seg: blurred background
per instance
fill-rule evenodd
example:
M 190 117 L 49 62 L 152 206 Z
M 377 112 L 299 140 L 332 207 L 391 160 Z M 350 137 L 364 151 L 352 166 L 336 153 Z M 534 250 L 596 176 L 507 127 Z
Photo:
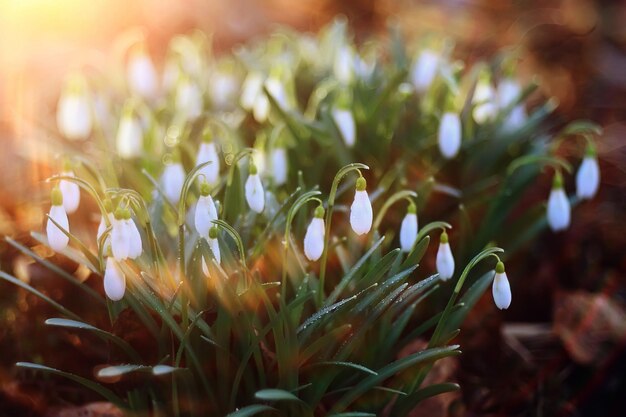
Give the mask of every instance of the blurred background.
M 407 38 L 434 32 L 452 38 L 456 42 L 455 55 L 469 63 L 492 56 L 503 48 L 519 47 L 522 78 L 538 77 L 542 95 L 559 99 L 555 119 L 589 119 L 603 126 L 604 133 L 598 142 L 602 179 L 598 197 L 576 209 L 575 220 L 568 232 L 557 235 L 547 232 L 512 260 L 514 304 L 504 315 L 481 303 L 469 318 L 461 337 L 463 359 L 440 369 L 441 377 L 461 382 L 462 393 L 427 401 L 422 412 L 432 416 L 447 415 L 577 416 L 582 415 L 626 416 L 626 221 L 626 54 L 626 2 L 604 0 L 522 0 L 506 2 L 495 0 L 451 0 L 433 1 L 381 0 L 374 2 L 351 0 L 231 0 L 227 2 L 188 0 L 0 0 L 0 234 L 22 239 L 32 229 L 42 229 L 48 187 L 41 182 L 53 172 L 51 149 L 46 145 L 51 140 L 56 104 L 64 76 L 73 69 L 104 70 L 115 58 L 123 35 L 141 28 L 157 66 L 161 65 L 170 37 L 198 28 L 213 35 L 215 52 L 228 52 L 234 46 L 271 32 L 278 24 L 313 33 L 339 14 L 346 16 L 358 42 L 376 36 L 387 37 L 390 24 L 400 28 Z M 78 415 L 58 404 L 51 412 L 45 393 L 31 393 L 19 381 L 11 365 L 38 342 L 20 340 L 20 331 L 32 326 L 33 315 L 19 314 L 38 307 L 25 297 L 15 300 L 14 288 L 2 282 L 0 294 L 0 416 L 35 415 Z M 19 272 L 21 258 L 2 241 L 0 245 L 1 268 Z M 534 190 L 549 190 L 549 180 L 546 175 L 546 185 Z M 88 415 L 106 415 L 93 408 Z

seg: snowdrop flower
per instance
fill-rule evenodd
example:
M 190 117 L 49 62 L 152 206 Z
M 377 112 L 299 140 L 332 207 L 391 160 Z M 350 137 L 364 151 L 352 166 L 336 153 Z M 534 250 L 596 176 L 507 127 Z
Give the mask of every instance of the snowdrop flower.
M 557 172 L 554 177 L 552 188 L 549 197 L 547 207 L 547 216 L 548 222 L 552 230 L 556 232 L 567 229 L 570 223 L 571 209 L 568 199 L 563 187 L 563 180 L 560 172 Z
M 454 275 L 455 263 L 450 247 L 447 233 L 445 231 L 441 233 L 440 242 L 438 250 L 436 257 L 436 267 L 440 277 L 443 281 L 450 279 Z
M 87 138 L 91 132 L 93 122 L 90 96 L 88 92 L 85 80 L 79 76 L 75 76 L 67 82 L 65 87 L 59 98 L 56 117 L 58 129 L 63 136 L 71 140 L 83 140 Z
M 135 259 L 141 255 L 143 251 L 142 245 L 142 241 L 140 233 L 138 228 L 136 224 L 132 218 L 130 218 L 130 211 L 128 218 L 124 219 L 124 227 L 126 227 L 128 231 L 129 245 L 128 258 Z
M 325 226 L 324 217 L 325 212 L 324 208 L 320 205 L 316 209 L 312 220 L 307 229 L 304 240 L 304 252 L 306 257 L 311 261 L 316 261 L 321 257 L 324 247 Z
M 354 118 L 352 113 L 348 108 L 344 108 L 334 107 L 331 113 L 333 120 L 339 131 L 347 147 L 353 147 L 355 143 L 356 139 L 356 126 Z
M 177 204 L 179 200 L 181 191 L 185 180 L 185 172 L 181 163 L 179 162 L 175 162 L 166 166 L 162 175 L 162 179 L 163 191 L 167 199 L 173 204 Z
M 266 95 L 263 93 L 258 95 L 253 107 L 253 117 L 258 123 L 262 123 L 266 121 L 269 114 L 270 104 L 269 100 Z
M 457 155 L 460 149 L 461 145 L 462 131 L 460 118 L 458 113 L 450 112 L 443 113 L 440 123 L 438 133 L 438 143 L 441 154 L 447 159 L 452 159 Z
M 278 186 L 285 184 L 287 180 L 288 168 L 287 153 L 285 148 L 281 147 L 277 147 L 272 150 L 270 155 L 271 163 L 271 170 L 272 176 L 274 180 L 275 185 Z
M 263 94 L 262 88 L 263 86 L 263 77 L 260 73 L 256 72 L 250 72 L 246 77 L 242 85 L 242 92 L 240 98 L 240 104 L 242 108 L 248 111 L 252 110 L 259 95 Z
M 135 114 L 134 106 L 133 102 L 129 100 L 124 106 L 118 127 L 116 138 L 116 146 L 120 157 L 127 159 L 140 157 L 142 153 L 143 143 L 143 134 L 141 122 Z
M 576 188 L 577 196 L 581 199 L 590 199 L 594 197 L 599 187 L 600 176 L 600 172 L 595 150 L 592 145 L 589 145 L 587 149 L 586 154 L 576 175 Z
M 63 195 L 61 191 L 58 187 L 54 187 L 51 193 L 51 206 L 47 221 L 46 230 L 48 242 L 49 245 L 54 251 L 59 252 L 65 249 L 69 242 L 69 237 L 51 220 L 53 220 L 62 227 L 65 231 L 69 232 L 69 223 L 67 215 L 63 205 Z
M 59 185 L 59 189 L 61 190 L 63 197 L 63 205 L 67 214 L 74 213 L 77 209 L 79 205 L 80 201 L 80 189 L 78 184 L 72 181 L 66 180 L 60 180 Z M 61 173 L 62 176 L 71 177 L 75 177 L 69 166 L 65 166 L 65 171 Z
M 511 78 L 506 78 L 499 83 L 497 93 L 498 103 L 500 110 L 504 110 L 518 100 L 522 92 L 520 84 L 515 80 Z M 504 122 L 504 128 L 508 131 L 512 131 L 521 127 L 525 123 L 527 116 L 523 102 L 512 108 Z
M 217 109 L 225 109 L 235 105 L 235 95 L 238 89 L 238 84 L 237 79 L 228 72 L 222 71 L 221 71 L 212 74 L 209 80 L 210 86 L 209 90 L 211 101 Z
M 366 181 L 364 177 L 359 177 L 356 182 L 356 188 L 355 197 L 350 210 L 350 221 L 353 231 L 358 235 L 362 235 L 368 233 L 372 226 L 373 215 L 372 208 L 366 188 Z
M 186 76 L 179 81 L 176 92 L 175 107 L 176 105 L 176 112 L 187 120 L 194 120 L 201 115 L 203 108 L 203 104 L 201 92 L 199 86 L 194 85 Z
M 495 272 L 495 277 L 493 281 L 492 288 L 492 293 L 494 301 L 497 307 L 502 310 L 506 309 L 510 306 L 512 298 L 510 286 L 505 270 L 504 265 L 500 260 L 496 266 Z
M 165 63 L 163 71 L 162 80 L 162 89 L 167 92 L 172 91 L 181 75 L 181 71 L 179 62 L 176 59 L 170 58 Z
M 336 51 L 334 59 L 333 67 L 333 71 L 337 80 L 338 80 L 343 84 L 348 84 L 352 81 L 354 72 L 353 66 L 355 53 L 349 45 L 341 45 Z
M 207 132 L 204 137 L 204 141 L 200 145 L 198 151 L 196 165 L 199 165 L 203 163 L 210 162 L 208 165 L 200 169 L 199 174 L 203 174 L 209 184 L 215 184 L 219 181 L 220 162 L 216 145 L 214 141 L 213 142 Z
M 431 85 L 437 73 L 440 58 L 433 50 L 423 50 L 415 60 L 411 72 L 411 80 L 415 88 L 418 93 L 424 93 Z
M 104 287 L 105 293 L 110 300 L 114 301 L 118 301 L 123 298 L 125 291 L 125 276 L 114 257 L 107 257 L 104 278 Z
M 126 220 L 131 218 L 129 209 L 119 208 L 115 212 L 112 224 L 112 228 L 110 237 L 112 254 L 116 261 L 121 261 L 127 259 L 131 251 L 131 231 Z
M 213 200 L 210 194 L 210 188 L 208 182 L 203 182 L 200 187 L 200 196 L 197 203 L 194 218 L 194 223 L 196 230 L 201 237 L 207 237 L 211 228 L 213 225 L 212 221 L 218 219 L 217 209 Z
M 287 109 L 289 106 L 288 102 L 287 93 L 285 87 L 281 81 L 277 76 L 273 75 L 268 78 L 265 82 L 265 87 L 275 100 L 282 109 Z
M 260 213 L 263 211 L 265 204 L 265 199 L 263 186 L 255 163 L 250 159 L 249 175 L 245 183 L 245 195 L 247 203 L 253 211 Z
M 416 208 L 415 203 L 411 202 L 408 207 L 407 212 L 402 222 L 400 232 L 400 238 L 401 250 L 404 252 L 410 252 L 417 238 L 418 228 L 418 220 L 416 212 Z
M 482 81 L 477 84 L 472 101 L 475 106 L 472 113 L 475 120 L 478 124 L 482 124 L 486 122 L 494 119 L 497 114 L 496 92 L 490 82 L 486 81 Z
M 219 245 L 218 240 L 218 231 L 219 231 L 217 226 L 213 226 L 209 231 L 208 238 L 207 242 L 212 253 L 217 263 L 220 264 L 221 262 L 221 257 Z
M 153 63 L 146 50 L 145 45 L 141 44 L 134 49 L 129 58 L 127 66 L 127 77 L 130 90 L 134 93 L 144 98 L 149 99 L 155 97 L 157 90 L 157 74 Z

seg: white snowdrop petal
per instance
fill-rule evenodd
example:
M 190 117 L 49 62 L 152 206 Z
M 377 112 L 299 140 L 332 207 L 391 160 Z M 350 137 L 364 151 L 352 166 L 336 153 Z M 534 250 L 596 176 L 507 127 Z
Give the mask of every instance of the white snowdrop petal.
M 204 175 L 208 184 L 213 184 L 217 183 L 219 179 L 220 163 L 216 145 L 213 141 L 208 143 L 201 143 L 198 152 L 196 166 L 207 162 L 211 162 L 210 164 L 200 169 L 199 173 Z
M 325 224 L 323 219 L 319 218 L 313 218 L 307 229 L 304 240 L 304 252 L 306 257 L 311 261 L 317 261 L 321 257 L 324 247 Z
M 200 196 L 196 205 L 196 208 L 194 216 L 194 222 L 196 230 L 201 237 L 208 237 L 210 228 L 215 225 L 211 222 L 218 219 L 216 205 L 209 194 L 208 196 Z
M 259 94 L 256 99 L 253 106 L 253 117 L 257 122 L 262 123 L 266 121 L 269 114 L 270 104 L 269 100 L 265 94 Z
M 111 239 L 111 248 L 114 258 L 119 261 L 127 259 L 129 257 L 130 245 L 130 232 L 126 226 L 124 220 L 115 219 L 113 222 L 112 227 L 110 239 Z
M 129 245 L 128 258 L 135 259 L 140 256 L 143 251 L 142 245 L 142 241 L 140 233 L 135 222 L 131 219 L 127 219 L 129 220 L 125 220 L 125 228 L 126 226 L 128 231 L 129 237 Z
M 182 188 L 185 178 L 185 171 L 180 163 L 175 163 L 165 167 L 164 172 L 162 177 L 163 191 L 167 199 L 173 204 L 177 204 L 179 200 Z
M 71 140 L 83 140 L 87 138 L 91 132 L 93 120 L 89 97 L 86 93 L 69 93 L 67 92 L 62 94 L 59 100 L 57 110 L 57 125 L 59 130 L 62 135 Z
M 436 263 L 437 271 L 439 275 L 442 280 L 448 280 L 454 275 L 455 263 L 451 250 L 449 243 L 440 243 L 436 257 Z
M 417 92 L 423 93 L 430 87 L 437 73 L 439 62 L 439 56 L 434 52 L 430 50 L 424 50 L 419 55 L 415 61 L 411 73 L 411 80 Z
M 446 159 L 453 159 L 458 153 L 461 146 L 461 140 L 462 134 L 460 117 L 457 113 L 449 112 L 445 112 L 441 119 L 438 134 L 438 142 L 441 153 Z
M 143 132 L 140 120 L 132 115 L 123 115 L 119 124 L 116 137 L 116 146 L 120 157 L 127 159 L 141 156 L 143 145 Z
M 221 257 L 218 239 L 216 239 L 208 238 L 207 241 L 210 249 L 217 263 L 220 264 L 221 262 Z
M 46 231 L 49 245 L 54 251 L 59 252 L 65 249 L 69 242 L 69 237 L 48 218 L 46 227 Z M 69 221 L 63 205 L 56 206 L 52 205 L 50 209 L 49 216 L 64 229 L 69 233 Z
M 555 188 L 557 189 L 552 189 L 548 200 L 547 209 L 547 217 L 549 225 L 553 231 L 559 231 L 567 229 L 570 223 L 571 208 L 567 196 L 562 188 Z
M 373 213 L 371 203 L 367 191 L 363 190 L 364 191 L 356 191 L 354 200 L 351 206 L 350 215 L 350 221 L 353 231 L 358 235 L 362 235 L 368 233 L 371 229 L 373 218 Z
M 245 194 L 246 200 L 251 209 L 256 212 L 260 214 L 263 210 L 265 205 L 265 199 L 263 186 L 260 178 L 258 174 L 248 175 L 245 185 Z
M 354 70 L 353 67 L 354 57 L 354 53 L 351 48 L 347 45 L 343 45 L 338 48 L 334 58 L 333 69 L 335 76 L 341 83 L 346 84 L 350 83 L 353 77 Z
M 194 120 L 201 115 L 203 107 L 202 95 L 199 87 L 193 84 L 188 80 L 182 80 L 179 84 L 176 93 L 176 99 L 175 104 L 177 112 L 180 116 L 182 116 L 188 120 Z
M 67 214 L 74 213 L 77 209 L 79 205 L 80 201 L 80 190 L 79 185 L 71 181 L 65 180 L 61 180 L 59 183 L 59 188 L 63 196 L 63 205 Z M 61 175 L 63 176 L 74 177 L 73 172 L 63 172 Z
M 287 98 L 287 94 L 284 86 L 282 82 L 276 78 L 272 77 L 265 80 L 265 86 L 269 92 L 275 99 L 278 104 L 281 108 L 285 109 L 289 107 Z
M 287 156 L 287 151 L 283 148 L 276 148 L 272 150 L 270 157 L 271 159 L 271 170 L 274 183 L 278 186 L 285 184 L 287 180 L 288 167 Z
M 401 225 L 400 232 L 400 238 L 401 250 L 404 252 L 410 252 L 414 244 L 417 237 L 418 229 L 418 221 L 416 213 L 407 213 L 404 218 Z
M 347 109 L 342 109 L 336 108 L 332 110 L 332 116 L 335 123 L 347 147 L 352 147 L 355 145 L 356 137 L 356 126 L 355 121 L 353 115 L 351 111 Z
M 114 258 L 108 256 L 106 263 L 104 278 L 104 290 L 107 297 L 113 301 L 118 301 L 122 299 L 125 293 L 125 275 Z
M 136 53 L 128 60 L 127 73 L 128 83 L 131 91 L 145 98 L 153 98 L 157 92 L 157 74 L 153 63 L 150 57 L 145 53 Z
M 494 89 L 490 83 L 480 82 L 476 87 L 473 99 L 475 106 L 473 110 L 473 116 L 477 123 L 481 124 L 494 118 L 497 114 L 498 108 L 496 94 Z
M 586 156 L 583 161 L 576 175 L 576 186 L 577 196 L 582 199 L 590 199 L 594 197 L 599 187 L 600 177 L 600 171 L 597 159 L 591 156 Z
M 509 282 L 505 271 L 502 273 L 496 273 L 492 286 L 492 293 L 494 301 L 497 307 L 502 310 L 507 308 L 511 305 L 512 296 Z
M 246 110 L 252 110 L 256 102 L 258 97 L 263 94 L 262 88 L 263 84 L 263 77 L 258 73 L 250 72 L 246 77 L 242 86 L 242 93 L 240 99 L 240 103 L 242 107 Z

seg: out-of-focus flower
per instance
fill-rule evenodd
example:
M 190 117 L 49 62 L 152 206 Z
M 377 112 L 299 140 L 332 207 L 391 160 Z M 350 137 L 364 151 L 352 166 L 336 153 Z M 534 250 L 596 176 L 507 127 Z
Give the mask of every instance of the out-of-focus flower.
M 60 133 L 69 140 L 84 140 L 90 135 L 93 123 L 92 104 L 86 82 L 81 76 L 75 75 L 68 80 L 59 99 L 57 107 L 57 125 Z
M 178 84 L 176 92 L 176 98 L 175 105 L 177 114 L 184 118 L 186 120 L 195 120 L 200 116 L 203 110 L 203 98 L 199 86 L 194 83 L 187 77 L 181 77 Z
M 429 88 L 437 74 L 440 59 L 438 54 L 431 50 L 424 50 L 416 57 L 411 70 L 411 80 L 417 93 L 423 93 Z
M 167 199 L 173 204 L 177 204 L 179 200 L 181 191 L 185 180 L 185 172 L 181 162 L 175 162 L 166 166 L 162 175 L 162 179 L 163 191 Z
M 443 113 L 440 123 L 438 133 L 438 143 L 441 154 L 447 159 L 452 159 L 457 155 L 460 149 L 461 145 L 462 131 L 460 118 L 458 113 L 450 112 Z
M 455 263 L 454 258 L 452 254 L 447 234 L 444 230 L 441 235 L 440 240 L 438 251 L 436 257 L 436 263 L 437 271 L 441 280 L 448 280 L 454 275 Z
M 287 93 L 283 82 L 281 80 L 277 75 L 271 75 L 264 83 L 266 89 L 274 98 L 279 106 L 283 109 L 287 109 L 291 106 L 289 106 Z M 255 106 L 255 114 L 256 112 L 256 104 Z
M 127 209 L 119 207 L 114 214 L 114 219 L 112 223 L 111 238 L 110 236 L 112 255 L 118 262 L 126 259 L 129 257 L 131 241 L 131 232 L 125 220 L 130 219 L 130 211 Z
M 264 188 L 257 170 L 256 164 L 250 159 L 249 175 L 245 183 L 245 195 L 247 203 L 254 212 L 261 213 L 264 209 L 265 203 Z
M 63 205 L 63 195 L 61 191 L 58 187 L 54 187 L 51 193 L 51 206 L 46 228 L 47 237 L 49 245 L 54 251 L 59 252 L 65 249 L 69 242 L 69 238 L 52 220 L 68 232 L 69 232 L 69 221 Z
M 237 94 L 239 84 L 237 78 L 230 73 L 225 71 L 217 71 L 211 75 L 210 79 L 209 92 L 211 101 L 216 108 L 222 110 L 232 108 L 236 103 L 236 92 Z
M 353 80 L 354 72 L 353 64 L 354 64 L 355 53 L 350 45 L 342 45 L 337 48 L 333 64 L 333 69 L 336 79 L 343 84 L 349 84 Z
M 199 173 L 204 175 L 206 177 L 206 181 L 210 184 L 215 184 L 219 181 L 220 162 L 215 142 L 212 139 L 209 133 L 205 133 L 203 137 L 203 141 L 200 145 L 198 151 L 196 165 L 199 165 L 203 163 L 210 162 L 208 165 L 200 169 Z
M 518 82 L 512 78 L 504 78 L 498 85 L 497 98 L 498 96 L 498 104 L 501 111 L 512 105 L 517 100 L 518 100 L 522 92 L 522 88 Z M 510 112 L 503 122 L 505 130 L 509 131 L 513 131 L 523 126 L 527 119 L 527 114 L 523 103 L 519 103 L 510 110 Z
M 129 217 L 128 219 L 124 219 L 125 226 L 128 230 L 129 246 L 128 257 L 131 259 L 135 259 L 141 255 L 143 251 L 142 242 L 141 236 L 138 228 L 134 220 Z
M 60 180 L 59 184 L 59 188 L 63 195 L 63 205 L 67 214 L 74 213 L 78 209 L 80 202 L 80 189 L 78 184 L 72 181 L 68 180 Z M 63 176 L 70 177 L 74 178 L 75 176 L 69 164 L 64 167 L 65 171 L 60 174 Z
M 353 230 L 357 235 L 362 235 L 368 233 L 372 227 L 373 215 L 372 207 L 366 188 L 367 183 L 364 177 L 359 177 L 356 182 L 356 190 L 354 200 L 351 206 L 350 213 L 350 223 Z
M 210 249 L 217 263 L 220 264 L 221 262 L 221 257 L 219 245 L 218 240 L 218 234 L 219 230 L 218 230 L 217 226 L 213 226 L 209 231 L 209 233 L 207 241 Z
M 547 207 L 547 216 L 548 222 L 552 230 L 556 232 L 567 229 L 570 223 L 571 209 L 569 201 L 563 187 L 563 180 L 560 172 L 557 172 L 554 177 L 552 188 L 549 197 Z
M 321 257 L 324 247 L 325 226 L 324 218 L 325 210 L 321 205 L 316 208 L 313 219 L 307 228 L 304 240 L 304 252 L 306 257 L 311 261 L 316 261 Z
M 331 112 L 332 118 L 339 132 L 347 147 L 353 147 L 356 141 L 356 125 L 354 117 L 348 105 L 348 101 L 345 97 L 341 97 Z
M 592 199 L 595 195 L 599 187 L 600 177 L 600 171 L 595 149 L 591 143 L 587 148 L 585 156 L 576 175 L 576 188 L 577 196 L 581 199 Z
M 127 75 L 129 87 L 132 92 L 146 99 L 153 99 L 157 94 L 157 74 L 152 60 L 148 54 L 145 45 L 142 43 L 137 45 L 131 52 L 127 64 Z
M 473 115 L 474 119 L 478 124 L 482 124 L 488 121 L 492 121 L 496 117 L 498 109 L 496 93 L 491 83 L 487 80 L 482 80 L 477 83 L 472 102 L 474 104 Z
M 404 252 L 410 252 L 417 238 L 418 230 L 418 220 L 416 212 L 416 206 L 412 201 L 407 208 L 407 212 L 402 222 L 400 230 L 400 238 L 401 250 Z
M 114 257 L 107 257 L 104 278 L 104 287 L 105 293 L 110 300 L 115 301 L 119 301 L 124 297 L 125 291 L 125 276 Z
M 510 286 L 504 266 L 503 262 L 498 262 L 496 266 L 495 275 L 492 286 L 492 293 L 494 302 L 498 308 L 502 310 L 506 309 L 510 306 L 512 298 Z
M 143 147 L 143 130 L 141 124 L 141 122 L 135 113 L 135 106 L 134 101 L 130 100 L 125 103 L 119 123 L 116 139 L 116 145 L 118 153 L 121 157 L 127 159 L 140 157 L 142 155 Z
M 283 147 L 277 147 L 272 150 L 270 155 L 271 163 L 271 171 L 275 186 L 279 186 L 285 184 L 287 180 L 288 170 L 287 150 Z

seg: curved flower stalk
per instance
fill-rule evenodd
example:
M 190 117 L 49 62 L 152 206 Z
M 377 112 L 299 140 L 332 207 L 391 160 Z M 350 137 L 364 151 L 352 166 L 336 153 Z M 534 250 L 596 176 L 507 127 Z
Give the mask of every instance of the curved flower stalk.
M 249 165 L 249 175 L 245 183 L 245 198 L 250 208 L 255 212 L 260 213 L 264 210 L 265 202 L 265 198 L 263 186 L 256 166 L 251 157 Z
M 332 109 L 331 114 L 334 122 L 337 127 L 346 146 L 350 148 L 354 146 L 356 141 L 356 125 L 354 117 L 350 109 L 346 107 L 336 107 Z
M 462 130 L 460 117 L 458 113 L 452 112 L 447 112 L 442 115 L 438 132 L 438 143 L 441 154 L 447 159 L 453 159 L 458 153 L 461 146 Z
M 126 286 L 125 276 L 118 264 L 116 259 L 108 255 L 106 262 L 103 284 L 106 296 L 113 301 L 119 301 L 124 297 Z
M 143 147 L 143 131 L 141 122 L 136 113 L 134 100 L 128 100 L 124 106 L 118 127 L 116 138 L 116 145 L 118 153 L 122 158 L 128 159 L 140 157 L 142 155 Z
M 199 86 L 195 84 L 187 77 L 182 77 L 177 85 L 175 102 L 176 112 L 181 117 L 186 120 L 195 120 L 201 115 L 203 108 L 203 98 Z
M 569 227 L 571 214 L 571 209 L 569 201 L 563 187 L 563 180 L 560 171 L 557 171 L 554 177 L 552 186 L 547 205 L 547 214 L 548 224 L 554 232 L 565 230 Z
M 589 143 L 583 160 L 576 175 L 576 192 L 579 199 L 592 199 L 598 191 L 600 179 L 600 171 L 595 149 L 591 143 Z
M 59 188 L 63 196 L 63 205 L 67 214 L 75 213 L 78 208 L 80 203 L 80 190 L 79 185 L 72 181 L 66 180 L 59 180 Z M 65 171 L 60 175 L 74 178 L 75 176 L 69 165 L 66 164 Z
M 495 275 L 492 286 L 492 293 L 495 305 L 501 310 L 508 309 L 511 303 L 512 297 L 510 286 L 505 269 L 503 262 L 499 261 L 496 266 L 495 271 Z
M 371 230 L 373 219 L 373 214 L 372 207 L 366 188 L 366 182 L 365 178 L 361 176 L 356 180 L 356 188 L 354 200 L 351 206 L 350 213 L 350 223 L 353 230 L 357 235 L 362 235 L 367 233 Z
M 417 239 L 418 231 L 418 220 L 416 212 L 416 205 L 411 201 L 408 206 L 406 214 L 402 222 L 400 230 L 400 238 L 401 250 L 407 253 L 411 251 Z
M 185 172 L 181 162 L 175 162 L 166 166 L 162 175 L 162 179 L 163 191 L 166 197 L 171 203 L 175 205 L 178 203 L 183 185 L 185 181 Z
M 197 203 L 194 218 L 194 224 L 199 236 L 207 238 L 210 230 L 213 224 L 213 220 L 217 220 L 218 216 L 215 204 L 210 194 L 210 188 L 208 182 L 203 182 L 200 187 L 200 196 Z
M 284 147 L 277 147 L 272 150 L 270 154 L 271 166 L 270 165 L 272 177 L 276 186 L 281 186 L 287 182 L 288 172 L 288 165 L 287 152 Z
M 454 274 L 455 267 L 455 263 L 453 255 L 450 248 L 449 239 L 447 234 L 444 229 L 441 235 L 440 240 L 438 251 L 436 257 L 436 263 L 437 271 L 441 279 L 445 281 L 450 279 Z
M 489 80 L 481 80 L 477 84 L 472 101 L 474 105 L 473 114 L 474 119 L 478 124 L 482 124 L 486 122 L 491 121 L 496 117 L 498 109 L 497 102 L 496 92 Z
M 322 255 L 324 247 L 324 241 L 325 229 L 324 218 L 325 212 L 324 208 L 320 204 L 315 210 L 313 219 L 307 228 L 304 240 L 304 252 L 306 257 L 311 261 L 317 261 Z
M 440 58 L 436 52 L 427 49 L 420 52 L 419 54 L 415 59 L 411 71 L 411 81 L 416 91 L 420 94 L 426 92 L 431 85 L 437 74 Z
M 498 84 L 497 93 L 498 105 L 501 111 L 506 109 L 519 99 L 522 92 L 522 89 L 518 81 L 512 78 L 505 78 Z M 526 110 L 522 102 L 511 109 L 509 114 L 506 117 L 503 123 L 506 131 L 513 131 L 520 128 L 526 122 L 527 116 Z
M 63 251 L 67 246 L 69 242 L 69 238 L 57 225 L 61 226 L 65 231 L 69 232 L 69 222 L 63 203 L 63 195 L 61 191 L 58 187 L 54 187 L 51 193 L 51 206 L 49 214 L 48 213 L 49 218 L 47 221 L 46 230 L 48 242 L 50 247 L 57 252 Z
M 220 162 L 216 144 L 212 139 L 209 132 L 205 132 L 202 143 L 200 144 L 197 155 L 196 166 L 205 163 L 209 162 L 209 164 L 199 170 L 199 174 L 204 175 L 208 183 L 212 185 L 216 184 L 219 180 Z
M 84 140 L 90 135 L 93 123 L 92 105 L 86 82 L 81 76 L 75 75 L 68 80 L 58 101 L 56 118 L 59 131 L 66 138 L 72 140 Z
M 146 99 L 153 99 L 157 94 L 157 74 L 152 60 L 146 50 L 145 44 L 142 42 L 132 50 L 127 63 L 127 77 L 130 91 Z

